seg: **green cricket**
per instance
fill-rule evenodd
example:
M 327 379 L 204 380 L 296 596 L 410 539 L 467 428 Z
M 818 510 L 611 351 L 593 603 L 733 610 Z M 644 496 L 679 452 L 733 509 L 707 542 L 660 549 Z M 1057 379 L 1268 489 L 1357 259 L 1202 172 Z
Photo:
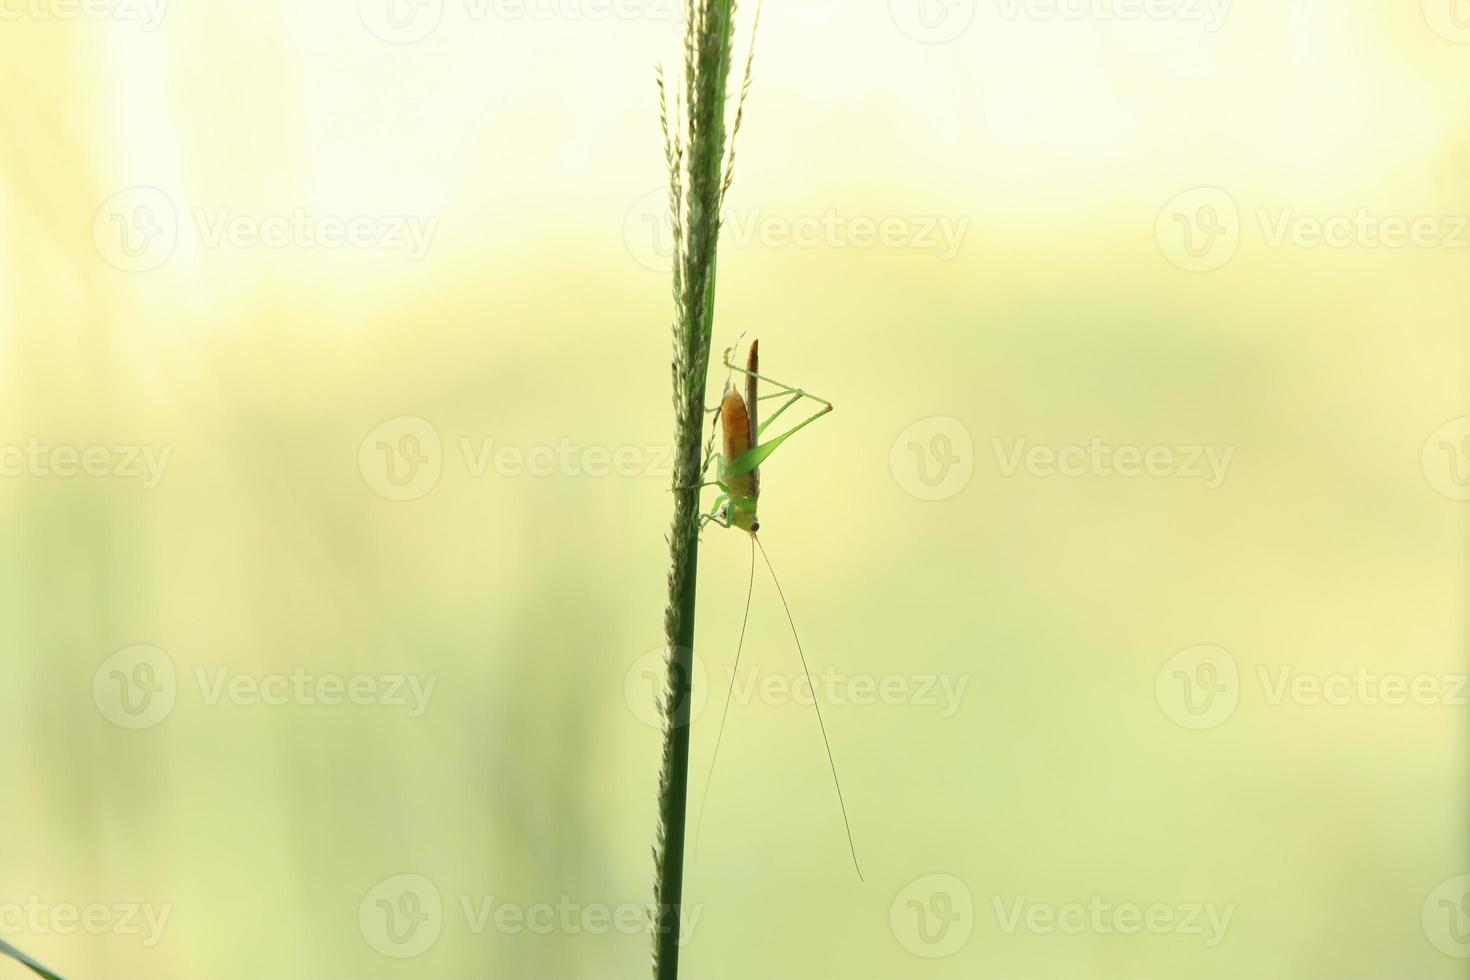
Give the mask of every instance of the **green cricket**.
M 751 570 L 737 651 L 695 832 L 696 846 L 733 693 L 753 594 L 755 565 L 754 552 L 759 549 L 783 605 L 808 684 L 813 693 L 813 705 L 826 750 L 853 863 L 859 879 L 863 880 L 836 766 L 809 669 L 790 609 L 772 563 L 758 535 L 761 526 L 757 512 L 761 487 L 760 468 L 791 436 L 834 410 L 831 402 L 806 390 L 784 384 L 759 373 L 759 340 L 752 340 L 744 369 L 731 362 L 738 343 L 725 351 L 723 361 L 728 371 L 745 377 L 745 396 L 728 380 L 720 405 L 714 409 L 716 430 L 722 435 L 721 453 L 708 452 L 700 476 L 707 474 L 712 463 L 718 460 L 717 478 L 695 485 L 699 488 L 715 485 L 720 491 L 710 512 L 701 518 L 701 530 L 710 524 L 747 531 L 752 541 Z M 771 440 L 761 441 L 766 429 L 792 407 L 805 400 L 817 404 L 814 412 Z M 781 404 L 763 423 L 758 420 L 761 401 L 779 399 Z M 773 390 L 763 395 L 758 391 L 762 381 Z

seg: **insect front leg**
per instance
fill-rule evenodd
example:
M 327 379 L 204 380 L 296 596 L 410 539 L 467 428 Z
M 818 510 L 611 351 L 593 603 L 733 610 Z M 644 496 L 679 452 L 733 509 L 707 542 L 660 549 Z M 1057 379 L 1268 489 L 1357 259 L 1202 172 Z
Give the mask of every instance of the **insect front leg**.
M 728 488 L 721 484 L 717 484 L 727 491 L 716 498 L 710 513 L 701 516 L 699 528 L 701 532 L 707 524 L 714 523 L 726 529 L 731 528 L 731 523 L 728 517 L 724 512 L 729 500 Z

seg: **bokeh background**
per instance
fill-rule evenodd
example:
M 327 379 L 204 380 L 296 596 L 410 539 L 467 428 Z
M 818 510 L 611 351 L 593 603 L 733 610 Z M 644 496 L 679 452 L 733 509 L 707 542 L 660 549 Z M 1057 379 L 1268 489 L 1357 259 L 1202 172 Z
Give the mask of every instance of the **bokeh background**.
M 838 405 L 767 464 L 761 519 L 815 672 L 867 882 L 853 874 L 822 745 L 775 590 L 758 574 L 741 674 L 688 881 L 687 976 L 707 978 L 1464 978 L 1470 950 L 1466 695 L 1470 516 L 1470 135 L 1470 11 L 1462 0 L 1161 0 L 1145 5 L 997 0 L 768 0 L 721 261 L 717 344 L 759 336 L 767 370 Z M 0 934 L 71 978 L 643 977 L 659 736 L 651 721 L 670 516 L 667 233 L 653 66 L 679 60 L 675 0 L 200 2 L 15 0 L 0 21 L 0 614 L 3 630 Z M 698 814 L 751 566 L 744 536 L 714 529 L 703 542 L 692 814 Z

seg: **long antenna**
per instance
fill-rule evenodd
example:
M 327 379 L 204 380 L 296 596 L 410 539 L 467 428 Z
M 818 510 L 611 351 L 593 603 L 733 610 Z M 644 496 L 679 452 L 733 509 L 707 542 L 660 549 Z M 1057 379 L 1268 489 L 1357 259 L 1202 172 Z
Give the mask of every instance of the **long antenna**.
M 735 686 L 739 662 L 747 626 L 753 591 L 755 568 L 755 542 L 752 534 L 752 543 L 749 580 L 746 604 L 734 664 L 731 675 L 731 681 L 723 711 L 708 775 L 703 792 L 693 840 L 693 852 L 697 860 L 700 832 L 720 746 Z
M 860 880 L 864 880 L 858 861 L 849 821 L 830 744 L 820 710 L 819 703 L 792 615 L 777 576 L 766 552 L 756 535 L 752 534 L 752 538 L 760 548 L 761 554 L 767 565 L 790 624 L 804 671 L 813 694 L 813 704 L 826 749 L 854 865 Z

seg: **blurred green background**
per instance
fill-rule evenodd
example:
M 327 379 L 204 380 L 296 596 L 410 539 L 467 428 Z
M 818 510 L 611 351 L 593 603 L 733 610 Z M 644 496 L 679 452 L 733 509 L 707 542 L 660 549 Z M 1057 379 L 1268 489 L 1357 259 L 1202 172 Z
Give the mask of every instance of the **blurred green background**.
M 721 263 L 717 345 L 759 336 L 766 370 L 837 404 L 765 467 L 762 529 L 812 660 L 867 882 L 853 875 L 819 735 L 775 592 L 759 574 L 736 697 L 688 882 L 686 976 L 706 978 L 1463 978 L 1470 953 L 1465 700 L 1470 469 L 1468 24 L 1461 0 L 1111 4 L 774 0 L 766 4 Z M 0 599 L 5 675 L 0 688 L 0 935 L 72 977 L 643 977 L 660 736 L 649 720 L 666 573 L 669 303 L 653 64 L 678 60 L 677 6 L 663 0 L 187 3 L 24 1 L 0 20 Z M 740 533 L 711 530 L 702 549 L 692 815 L 698 812 L 743 605 L 750 550 Z

